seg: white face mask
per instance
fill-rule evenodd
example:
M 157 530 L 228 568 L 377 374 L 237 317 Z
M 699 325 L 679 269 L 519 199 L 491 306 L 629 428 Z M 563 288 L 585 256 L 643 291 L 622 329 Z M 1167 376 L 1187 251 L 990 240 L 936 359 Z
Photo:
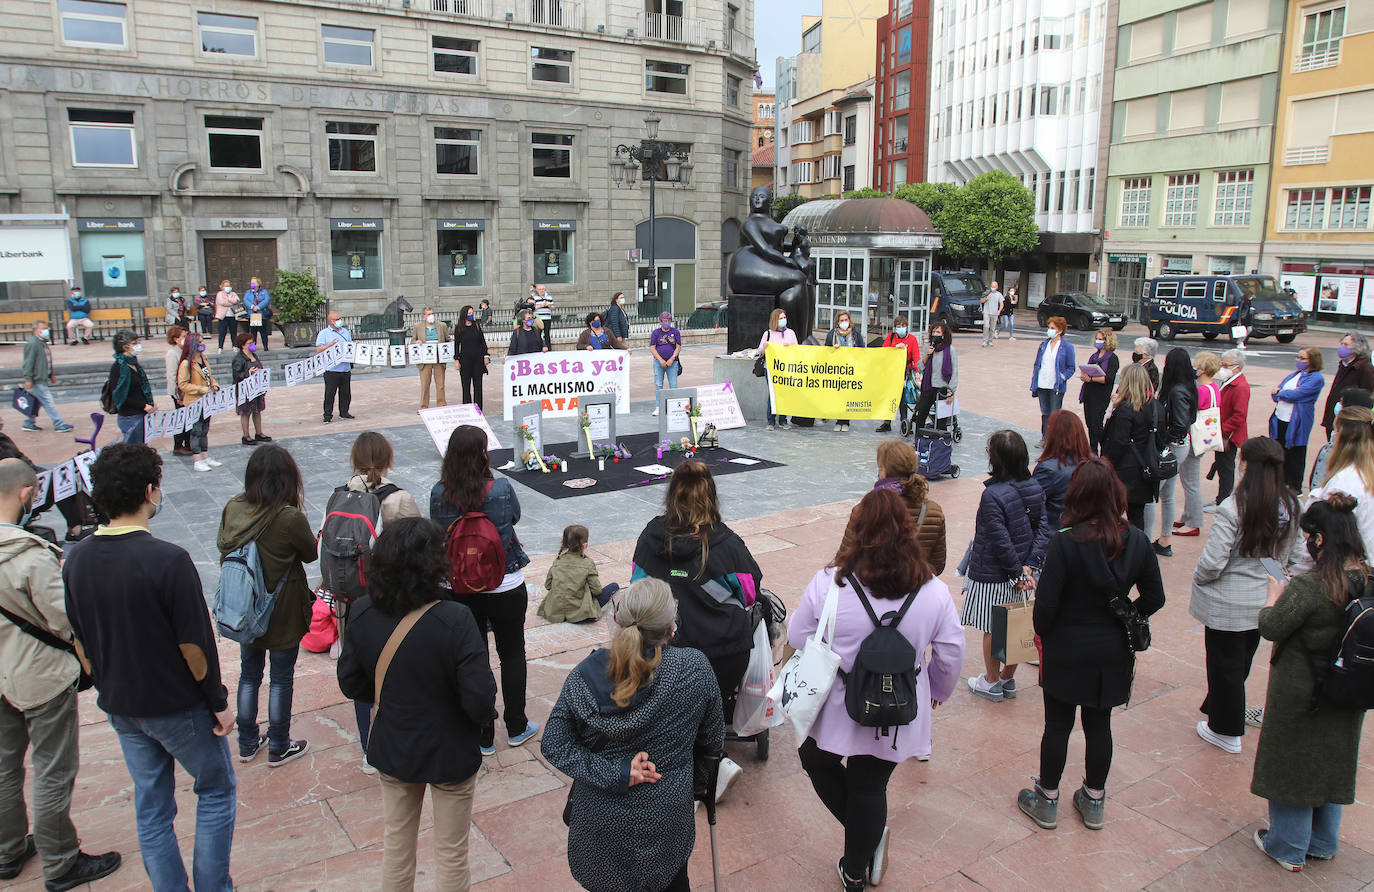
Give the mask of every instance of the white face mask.
M 780 317 L 777 324 L 779 329 L 784 329 L 787 325 L 787 321 L 786 317 Z
M 436 317 L 432 314 L 425 316 L 425 321 L 429 324 L 433 324 Z
M 1215 381 L 1224 383 L 1230 379 L 1234 374 L 1234 370 L 1227 367 L 1221 367 L 1213 377 Z
M 847 320 L 843 320 L 839 322 L 838 326 L 841 330 L 846 331 L 850 328 L 850 322 Z
M 49 337 L 50 333 L 50 329 L 45 328 L 40 330 L 39 335 L 40 338 L 45 340 Z
M 135 356 L 141 354 L 143 347 L 142 343 L 136 343 L 131 346 L 131 351 Z
M 1046 331 L 1046 338 L 1052 339 L 1058 335 L 1058 330 L 1053 327 L 1049 327 Z

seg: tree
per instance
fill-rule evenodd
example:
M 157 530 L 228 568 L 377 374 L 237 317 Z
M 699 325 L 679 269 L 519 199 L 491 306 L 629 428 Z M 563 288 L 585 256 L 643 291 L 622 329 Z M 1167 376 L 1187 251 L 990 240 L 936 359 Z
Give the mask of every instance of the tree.
M 789 212 L 796 207 L 811 200 L 797 193 L 778 195 L 773 198 L 771 211 L 773 219 L 778 222 L 782 222 Z
M 944 252 L 952 256 L 967 256 L 984 258 L 994 264 L 1006 257 L 1031 252 L 1038 245 L 1038 230 L 1034 221 L 1034 195 L 1013 176 L 1003 171 L 991 171 L 974 177 L 958 191 L 956 199 L 943 208 L 940 226 L 944 239 Z
M 925 212 L 937 229 L 945 231 L 944 215 L 947 208 L 957 199 L 958 187 L 948 183 L 937 183 L 924 182 L 912 184 L 904 184 L 896 190 L 895 197 L 915 204 Z

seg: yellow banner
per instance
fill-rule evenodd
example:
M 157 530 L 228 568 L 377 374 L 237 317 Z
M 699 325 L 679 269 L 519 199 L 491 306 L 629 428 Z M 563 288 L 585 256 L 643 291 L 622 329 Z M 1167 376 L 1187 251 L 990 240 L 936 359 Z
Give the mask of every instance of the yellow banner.
M 907 353 L 905 347 L 860 348 L 770 344 L 766 354 L 769 385 L 775 413 L 818 418 L 888 420 L 896 415 L 904 384 Z

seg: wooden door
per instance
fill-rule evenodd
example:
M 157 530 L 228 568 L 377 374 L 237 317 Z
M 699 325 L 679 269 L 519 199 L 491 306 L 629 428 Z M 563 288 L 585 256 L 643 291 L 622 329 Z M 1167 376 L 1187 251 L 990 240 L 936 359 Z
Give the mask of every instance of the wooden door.
M 221 281 L 228 279 L 240 295 L 246 292 L 249 278 L 255 275 L 269 291 L 274 287 L 277 264 L 277 243 L 275 238 L 257 239 L 217 239 L 205 238 L 204 243 L 206 282 L 211 293 L 217 292 Z

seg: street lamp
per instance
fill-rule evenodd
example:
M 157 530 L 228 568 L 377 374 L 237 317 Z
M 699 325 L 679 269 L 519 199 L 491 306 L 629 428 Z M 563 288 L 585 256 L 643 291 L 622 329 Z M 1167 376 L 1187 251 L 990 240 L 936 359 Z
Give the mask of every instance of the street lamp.
M 626 188 L 635 186 L 641 166 L 644 180 L 649 183 L 649 231 L 648 264 L 650 275 L 645 284 L 645 297 L 657 297 L 657 271 L 655 257 L 655 184 L 661 181 L 676 186 L 689 187 L 693 168 L 687 148 L 679 144 L 658 140 L 660 118 L 653 113 L 644 119 L 646 138 L 637 144 L 616 146 L 610 164 L 612 180 L 617 187 Z

